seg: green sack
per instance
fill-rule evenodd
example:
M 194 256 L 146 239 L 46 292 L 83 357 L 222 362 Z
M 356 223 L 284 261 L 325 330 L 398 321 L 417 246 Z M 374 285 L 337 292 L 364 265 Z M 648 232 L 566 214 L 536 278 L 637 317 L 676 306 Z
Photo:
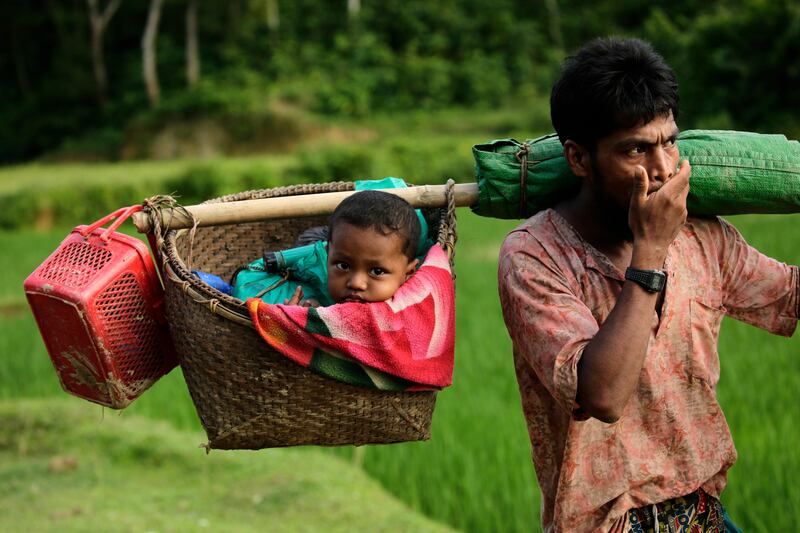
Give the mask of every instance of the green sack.
M 679 153 L 693 165 L 687 206 L 690 213 L 697 215 L 727 215 L 749 213 L 787 213 L 800 212 L 800 144 L 783 136 L 721 130 L 686 130 L 678 136 Z M 582 181 L 572 173 L 564 159 L 562 146 L 555 133 L 522 143 L 510 138 L 473 146 L 473 153 L 476 163 L 476 179 L 479 187 L 479 200 L 472 210 L 478 215 L 505 219 L 526 218 L 575 194 Z M 521 175 L 522 161 L 526 162 L 527 173 Z
M 327 290 L 327 255 L 326 244 L 323 240 L 297 249 L 298 253 L 292 254 L 282 266 L 281 273 L 266 272 L 264 257 L 251 263 L 237 274 L 232 295 L 242 300 L 252 297 L 261 298 L 268 303 L 281 304 L 292 297 L 297 287 L 302 285 L 305 299 L 314 299 L 323 306 L 333 305 L 333 301 Z

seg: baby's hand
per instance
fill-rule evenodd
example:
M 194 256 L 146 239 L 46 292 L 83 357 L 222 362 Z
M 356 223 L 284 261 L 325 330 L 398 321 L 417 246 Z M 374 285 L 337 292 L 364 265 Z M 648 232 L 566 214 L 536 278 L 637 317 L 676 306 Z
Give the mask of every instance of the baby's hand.
M 283 300 L 285 305 L 299 305 L 305 307 L 318 307 L 320 306 L 319 302 L 313 299 L 309 299 L 303 300 L 303 292 L 302 287 L 298 286 L 291 298 Z
M 283 300 L 285 305 L 301 305 L 301 301 L 303 296 L 303 292 L 302 287 L 298 286 L 295 291 L 291 298 Z

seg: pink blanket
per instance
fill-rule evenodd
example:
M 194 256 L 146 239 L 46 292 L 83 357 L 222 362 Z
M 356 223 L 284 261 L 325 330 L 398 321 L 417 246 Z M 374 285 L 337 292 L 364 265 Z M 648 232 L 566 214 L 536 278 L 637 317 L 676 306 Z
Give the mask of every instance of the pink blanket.
M 384 302 L 366 303 L 349 302 L 316 308 L 267 304 L 255 298 L 247 299 L 247 305 L 258 332 L 272 347 L 297 363 L 340 379 L 340 371 L 324 372 L 331 366 L 323 361 L 342 360 L 360 365 L 369 376 L 374 377 L 376 370 L 407 382 L 402 388 L 409 390 L 447 387 L 451 384 L 454 360 L 455 323 L 454 288 L 448 259 L 442 248 L 435 245 L 430 250 L 420 268 L 398 290 L 392 298 Z M 381 379 L 372 379 L 376 388 L 398 388 L 394 386 L 382 386 Z M 343 381 L 358 382 L 346 377 Z

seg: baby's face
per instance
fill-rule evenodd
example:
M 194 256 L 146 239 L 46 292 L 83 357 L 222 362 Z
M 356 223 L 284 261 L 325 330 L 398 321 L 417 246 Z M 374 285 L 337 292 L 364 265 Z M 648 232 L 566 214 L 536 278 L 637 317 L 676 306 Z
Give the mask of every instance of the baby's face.
M 373 302 L 385 301 L 393 296 L 396 291 L 413 273 L 417 263 L 416 259 L 410 261 L 402 251 L 403 238 L 396 234 L 384 235 L 371 228 L 362 228 L 344 222 L 337 224 L 328 246 L 328 290 L 334 301 L 338 303 L 348 301 Z

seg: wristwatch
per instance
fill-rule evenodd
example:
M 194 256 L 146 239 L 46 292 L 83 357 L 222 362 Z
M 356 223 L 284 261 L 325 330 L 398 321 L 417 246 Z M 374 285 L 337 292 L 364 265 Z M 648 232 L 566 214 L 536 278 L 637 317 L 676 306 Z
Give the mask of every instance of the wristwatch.
M 628 267 L 625 274 L 625 279 L 633 281 L 640 285 L 649 292 L 654 293 L 662 291 L 666 284 L 666 273 L 661 270 L 638 269 L 632 267 Z

